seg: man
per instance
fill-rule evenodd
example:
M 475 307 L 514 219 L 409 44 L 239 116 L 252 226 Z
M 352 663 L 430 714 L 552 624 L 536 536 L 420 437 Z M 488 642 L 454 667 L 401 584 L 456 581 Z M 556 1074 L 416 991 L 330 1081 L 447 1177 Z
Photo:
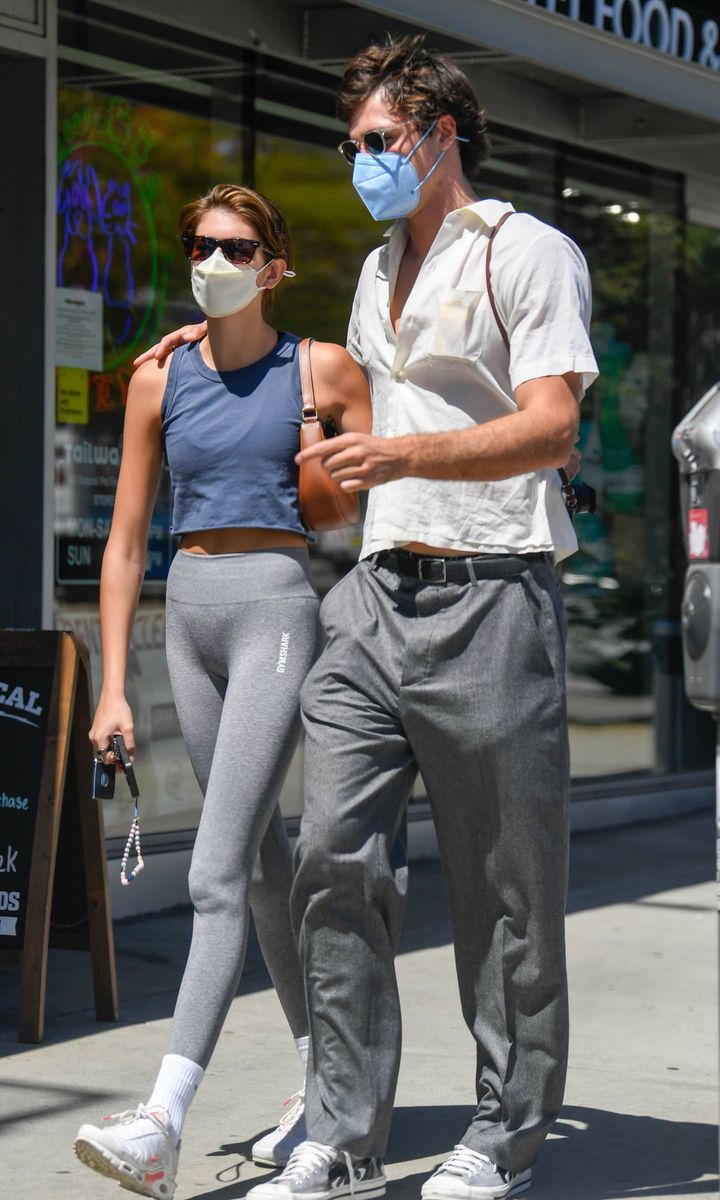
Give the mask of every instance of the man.
M 511 215 L 493 241 L 490 297 L 485 274 L 491 232 L 511 206 L 491 199 L 478 201 L 468 180 L 487 152 L 484 118 L 467 78 L 448 60 L 426 50 L 418 38 L 367 48 L 347 66 L 339 103 L 351 136 L 342 146 L 359 193 L 376 219 L 402 218 L 363 266 L 353 308 L 347 345 L 372 382 L 373 435 L 344 435 L 310 451 L 347 490 L 370 489 L 361 560 L 323 602 L 326 645 L 304 687 L 306 792 L 292 907 L 306 968 L 311 1047 L 306 1103 L 307 1134 L 280 1175 L 250 1191 L 256 1200 L 385 1194 L 383 1164 L 400 1056 L 400 1017 L 393 961 L 403 917 L 407 873 L 401 834 L 408 799 L 419 770 L 430 798 L 448 891 L 463 1012 L 477 1045 L 477 1109 L 461 1141 L 422 1189 L 423 1200 L 506 1198 L 530 1187 L 532 1163 L 561 1105 L 567 1058 L 567 1010 L 564 944 L 569 778 L 564 673 L 564 618 L 553 564 L 577 548 L 556 471 L 569 459 L 577 431 L 579 398 L 598 373 L 587 335 L 591 291 L 583 256 L 565 236 L 525 214 Z

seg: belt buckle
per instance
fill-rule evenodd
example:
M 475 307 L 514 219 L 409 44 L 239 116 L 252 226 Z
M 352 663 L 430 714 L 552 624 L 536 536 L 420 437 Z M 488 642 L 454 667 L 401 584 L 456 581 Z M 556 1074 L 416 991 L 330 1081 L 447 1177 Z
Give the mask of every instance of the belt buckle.
M 431 583 L 441 583 L 443 584 L 447 582 L 447 567 L 446 560 L 441 558 L 422 558 L 418 560 L 418 576 L 421 581 Z M 426 574 L 424 569 L 427 565 L 430 573 Z M 434 573 L 439 570 L 440 573 L 439 577 Z

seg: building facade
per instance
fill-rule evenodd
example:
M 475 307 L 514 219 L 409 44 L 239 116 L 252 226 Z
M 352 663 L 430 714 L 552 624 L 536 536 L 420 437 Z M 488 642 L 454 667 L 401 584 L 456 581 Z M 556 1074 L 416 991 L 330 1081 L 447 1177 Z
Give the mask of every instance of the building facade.
M 197 316 L 176 229 L 179 208 L 217 181 L 244 181 L 268 193 L 288 217 L 296 246 L 298 278 L 284 286 L 276 317 L 281 328 L 341 342 L 360 263 L 382 234 L 353 193 L 348 168 L 334 147 L 345 132 L 333 110 L 341 66 L 359 46 L 386 33 L 428 32 L 428 43 L 452 55 L 466 69 L 488 114 L 493 149 L 477 187 L 563 229 L 579 243 L 590 264 L 594 288 L 593 340 L 602 375 L 582 402 L 582 477 L 598 490 L 598 512 L 576 519 L 581 551 L 563 566 L 569 621 L 569 704 L 577 818 L 633 796 L 639 815 L 664 812 L 707 793 L 714 746 L 713 723 L 687 707 L 682 691 L 678 614 L 684 562 L 669 432 L 682 414 L 720 375 L 720 322 L 716 310 L 720 271 L 720 31 L 715 5 L 648 0 L 394 0 L 389 4 L 288 0 L 0 0 L 0 87 L 4 110 L 1 223 L 5 251 L 0 334 L 5 384 L 1 401 L 0 624 L 72 628 L 90 647 L 96 691 L 100 683 L 98 577 L 120 460 L 123 411 L 133 357 L 161 333 Z M 164 581 L 174 548 L 169 531 L 170 492 L 165 473 L 153 517 L 146 580 L 132 637 L 129 692 L 136 716 L 145 828 L 156 851 L 188 849 L 201 802 L 182 744 L 164 663 Z M 357 530 L 324 535 L 312 549 L 318 585 L 324 591 L 355 560 L 360 536 Z M 285 787 L 282 806 L 290 819 L 302 812 L 300 750 Z M 122 795 L 105 812 L 112 849 L 126 831 L 127 806 Z

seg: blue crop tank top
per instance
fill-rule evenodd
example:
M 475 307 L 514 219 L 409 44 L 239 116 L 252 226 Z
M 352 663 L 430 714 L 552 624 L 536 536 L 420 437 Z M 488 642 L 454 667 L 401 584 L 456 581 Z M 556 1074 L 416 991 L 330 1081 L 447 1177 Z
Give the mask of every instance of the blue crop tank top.
M 219 528 L 246 527 L 279 529 L 305 534 L 298 503 L 298 468 L 293 459 L 299 449 L 302 406 L 297 337 L 283 333 L 274 349 L 255 363 L 240 369 L 219 373 L 206 365 L 197 343 L 181 347 L 173 352 L 161 409 L 163 439 L 173 485 L 173 534 Z

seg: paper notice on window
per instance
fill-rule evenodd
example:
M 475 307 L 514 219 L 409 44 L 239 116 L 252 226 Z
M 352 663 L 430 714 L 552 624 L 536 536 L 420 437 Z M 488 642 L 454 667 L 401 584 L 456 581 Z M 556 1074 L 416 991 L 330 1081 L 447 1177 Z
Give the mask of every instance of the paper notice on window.
M 77 367 L 101 372 L 103 365 L 103 306 L 101 293 L 72 288 L 57 288 L 56 293 L 56 366 Z
M 56 419 L 58 423 L 89 424 L 89 373 L 87 369 L 74 367 L 58 366 L 56 373 L 57 378 L 56 397 Z

